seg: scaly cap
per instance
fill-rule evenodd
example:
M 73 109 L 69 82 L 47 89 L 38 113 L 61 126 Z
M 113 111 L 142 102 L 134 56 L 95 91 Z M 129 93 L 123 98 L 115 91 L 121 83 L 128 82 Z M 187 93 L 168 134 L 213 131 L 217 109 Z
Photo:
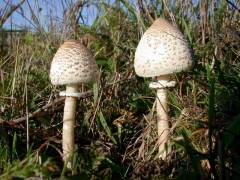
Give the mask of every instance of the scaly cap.
M 66 40 L 60 47 L 57 51 L 53 58 L 50 71 L 50 79 L 52 84 L 55 85 L 67 85 L 83 83 L 96 80 L 97 76 L 99 76 L 99 70 L 95 60 L 91 52 L 83 45 L 79 42 L 74 40 Z
M 155 20 L 154 22 L 144 34 L 141 39 L 138 45 L 136 50 L 135 55 L 134 67 L 137 75 L 144 77 L 152 77 L 164 75 L 171 74 L 186 70 L 190 68 L 193 64 L 191 53 L 186 40 L 181 32 L 174 26 L 166 20 L 162 18 Z

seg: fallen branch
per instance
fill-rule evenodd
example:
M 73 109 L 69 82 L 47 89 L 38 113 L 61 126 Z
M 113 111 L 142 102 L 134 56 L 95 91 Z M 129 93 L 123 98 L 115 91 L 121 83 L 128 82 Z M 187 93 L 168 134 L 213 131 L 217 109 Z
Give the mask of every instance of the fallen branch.
M 28 118 L 41 117 L 45 115 L 48 112 L 52 110 L 54 111 L 55 110 L 60 108 L 55 108 L 53 107 L 63 106 L 64 104 L 65 97 L 61 97 L 57 99 L 54 99 L 56 100 L 50 102 L 44 106 L 33 112 L 23 117 L 17 118 L 18 119 L 13 119 L 8 121 L 4 120 L 0 120 L 0 124 L 4 124 L 12 126 L 23 122 Z M 87 91 L 87 92 L 80 94 L 82 95 L 78 98 L 80 99 L 84 99 L 89 97 L 93 95 L 92 91 Z
M 7 121 L 0 118 L 0 125 L 4 125 L 13 126 L 26 121 L 27 118 L 43 117 L 44 116 L 52 110 L 54 112 L 60 108 L 57 106 L 63 106 L 65 98 L 66 97 L 61 97 L 59 98 L 54 100 L 44 106 L 33 112 L 28 114 L 23 117 L 21 117 Z M 123 84 L 130 81 L 134 79 L 135 78 L 130 78 L 128 79 L 120 80 L 111 84 L 106 85 L 103 89 L 107 89 L 115 84 Z M 93 95 L 93 93 L 90 89 L 89 91 L 83 92 L 78 99 L 84 99 L 89 97 Z

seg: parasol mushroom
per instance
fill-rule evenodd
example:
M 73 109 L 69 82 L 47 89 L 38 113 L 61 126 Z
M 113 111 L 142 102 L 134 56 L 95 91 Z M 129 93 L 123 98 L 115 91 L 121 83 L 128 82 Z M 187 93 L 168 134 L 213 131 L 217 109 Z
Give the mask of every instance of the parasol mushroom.
M 77 98 L 82 94 L 78 92 L 78 88 L 80 84 L 85 83 L 96 80 L 99 75 L 99 70 L 95 60 L 91 52 L 83 45 L 79 42 L 74 40 L 66 40 L 60 47 L 57 51 L 53 58 L 50 71 L 50 80 L 53 85 L 66 85 L 66 92 L 60 92 L 60 96 L 66 96 L 64 109 L 63 122 L 62 144 L 63 154 L 63 159 L 67 165 L 68 168 L 72 168 L 70 159 L 72 154 L 74 150 L 74 134 L 75 118 L 76 106 Z
M 165 159 L 167 155 L 172 149 L 168 147 L 169 139 L 169 122 L 168 113 L 167 92 L 166 88 L 175 86 L 175 81 L 170 81 L 170 75 L 186 70 L 193 66 L 193 62 L 191 52 L 188 46 L 188 42 L 178 28 L 174 26 L 168 21 L 162 18 L 159 18 L 153 22 L 153 23 L 147 30 L 143 35 L 138 45 L 135 54 L 134 67 L 137 75 L 143 77 L 149 77 L 156 78 L 158 82 L 151 82 L 149 86 L 157 90 L 156 101 L 157 99 L 157 119 L 158 141 L 160 143 L 159 148 L 160 158 Z

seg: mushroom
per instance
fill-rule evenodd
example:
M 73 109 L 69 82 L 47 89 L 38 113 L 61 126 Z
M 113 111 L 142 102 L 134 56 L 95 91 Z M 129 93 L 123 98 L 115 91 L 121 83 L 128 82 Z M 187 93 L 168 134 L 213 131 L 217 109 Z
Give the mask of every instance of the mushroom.
M 179 72 L 189 69 L 193 64 L 192 56 L 191 51 L 188 46 L 188 42 L 178 28 L 174 26 L 169 22 L 162 18 L 157 18 L 153 23 L 147 30 L 143 35 L 138 45 L 135 54 L 134 67 L 137 75 L 143 77 L 152 77 L 157 79 L 157 82 L 151 82 L 149 86 L 151 88 L 155 88 L 157 91 L 156 99 L 157 103 L 157 128 L 158 134 L 159 150 L 160 158 L 165 159 L 167 154 L 171 152 L 171 148 L 169 145 L 169 135 L 170 131 L 169 126 L 168 110 L 167 95 L 167 87 L 175 87 L 175 81 L 170 81 L 170 75 Z
M 66 40 L 60 47 L 57 51 L 53 58 L 50 71 L 50 80 L 53 85 L 66 85 L 66 92 L 60 92 L 60 96 L 66 96 L 64 109 L 63 122 L 62 143 L 63 155 L 63 159 L 67 165 L 68 168 L 71 168 L 71 163 L 70 159 L 72 154 L 74 150 L 74 130 L 75 122 L 76 102 L 78 97 L 82 94 L 78 92 L 78 88 L 80 84 L 90 82 L 96 80 L 99 75 L 99 70 L 95 60 L 91 52 L 83 45 L 79 42 L 74 40 Z

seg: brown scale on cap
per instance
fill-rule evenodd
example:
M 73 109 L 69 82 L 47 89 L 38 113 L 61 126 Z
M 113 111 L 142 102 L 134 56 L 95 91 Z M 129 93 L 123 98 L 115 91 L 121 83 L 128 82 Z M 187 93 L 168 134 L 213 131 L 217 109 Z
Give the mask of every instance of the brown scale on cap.
M 189 69 L 193 63 L 190 48 L 189 50 L 188 44 L 182 33 L 178 29 L 178 28 L 174 26 L 169 22 L 162 18 L 155 20 L 154 22 L 144 34 L 141 39 L 136 50 L 135 56 L 135 60 L 134 65 L 137 75 L 144 77 L 152 77 L 170 74 L 176 73 L 185 70 Z
M 95 60 L 92 54 L 89 49 L 88 49 L 83 45 L 79 42 L 74 40 L 68 40 L 63 43 L 56 53 L 51 64 L 50 77 L 52 84 L 57 85 L 61 85 L 76 84 L 85 83 L 93 80 L 96 79 L 99 74 L 99 71 Z

